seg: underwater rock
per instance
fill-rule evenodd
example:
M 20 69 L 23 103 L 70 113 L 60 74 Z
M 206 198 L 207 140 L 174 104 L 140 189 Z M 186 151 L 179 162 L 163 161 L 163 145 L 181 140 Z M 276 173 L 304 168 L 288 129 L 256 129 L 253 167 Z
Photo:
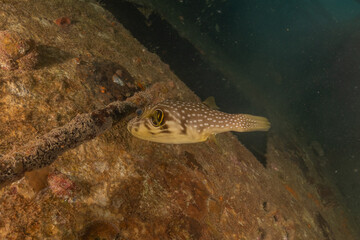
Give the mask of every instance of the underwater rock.
M 334 192 L 330 187 L 323 184 L 317 184 L 316 186 L 318 195 L 320 196 L 322 204 L 327 207 L 333 207 L 338 205 L 338 202 L 336 201 L 336 197 Z
M 96 94 L 100 94 L 99 98 L 103 99 L 106 103 L 116 100 L 123 100 L 131 96 L 136 92 L 142 90 L 135 81 L 135 80 L 127 70 L 122 66 L 118 64 L 108 61 L 86 61 L 80 60 L 76 66 L 76 70 L 77 74 L 81 79 L 85 79 L 91 85 Z
M 111 222 L 97 220 L 91 223 L 87 226 L 86 227 L 81 239 L 84 240 L 94 240 L 99 239 L 106 240 L 121 239 L 119 235 L 119 230 L 115 225 L 110 223 Z
M 34 68 L 38 61 L 38 54 L 35 44 L 33 40 L 27 39 L 22 38 L 19 34 L 11 31 L 0 31 L 0 68 L 7 70 L 14 70 L 16 69 L 29 70 Z
M 332 231 L 328 223 L 324 218 L 318 211 L 316 214 L 316 222 L 319 226 L 323 235 L 324 239 L 328 239 L 330 240 L 334 239 Z
M 37 193 L 43 189 L 47 186 L 47 180 L 50 169 L 50 167 L 48 166 L 43 168 L 28 172 L 25 173 L 25 177 L 29 184 L 36 193 Z

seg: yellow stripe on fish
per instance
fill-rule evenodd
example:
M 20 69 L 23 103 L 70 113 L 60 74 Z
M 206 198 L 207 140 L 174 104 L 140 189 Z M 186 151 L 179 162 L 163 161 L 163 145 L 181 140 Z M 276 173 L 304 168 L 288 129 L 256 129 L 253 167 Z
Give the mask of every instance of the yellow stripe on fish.
M 162 143 L 175 144 L 194 143 L 206 141 L 211 135 L 224 132 L 233 131 L 239 132 L 262 131 L 268 131 L 270 127 L 270 123 L 267 119 L 263 117 L 244 114 L 230 114 L 211 109 L 205 105 L 200 103 L 195 103 L 176 101 L 166 101 L 148 107 L 142 112 L 138 112 L 138 116 L 128 122 L 127 128 L 132 135 L 138 138 L 150 141 Z

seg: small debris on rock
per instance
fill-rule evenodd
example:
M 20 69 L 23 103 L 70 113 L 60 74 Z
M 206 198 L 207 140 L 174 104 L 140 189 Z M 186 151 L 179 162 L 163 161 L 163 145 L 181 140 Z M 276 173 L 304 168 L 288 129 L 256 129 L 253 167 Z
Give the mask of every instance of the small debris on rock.
M 56 22 L 54 23 L 61 27 L 66 27 L 70 25 L 71 23 L 71 22 L 70 18 L 66 17 L 59 17 L 61 18 L 57 18 L 54 22 Z
M 112 77 L 113 82 L 120 85 L 120 86 L 124 86 L 125 85 L 121 78 L 122 74 L 122 71 L 120 70 L 118 70 Z M 120 74 L 117 73 L 119 72 Z
M 64 174 L 56 171 L 48 175 L 48 183 L 51 190 L 53 194 L 60 198 L 64 198 L 67 199 L 71 197 L 72 196 L 75 189 L 75 183 L 71 180 Z
M 84 79 L 91 85 L 94 90 L 99 89 L 101 94 L 100 98 L 107 103 L 117 100 L 123 100 L 128 97 L 132 96 L 134 93 L 139 91 L 140 87 L 135 84 L 135 80 L 127 70 L 122 66 L 118 64 L 108 61 L 92 61 L 80 60 L 76 67 L 77 74 L 79 78 Z

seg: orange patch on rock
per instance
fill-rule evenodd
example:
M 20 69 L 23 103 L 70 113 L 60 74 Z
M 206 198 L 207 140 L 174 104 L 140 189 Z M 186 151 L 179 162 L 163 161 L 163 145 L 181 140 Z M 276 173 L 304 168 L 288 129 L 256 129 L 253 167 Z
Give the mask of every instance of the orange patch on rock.
M 67 17 L 61 17 L 59 18 L 54 21 L 55 23 L 56 24 L 61 27 L 65 27 L 70 25 L 71 24 L 71 20 Z
M 318 207 L 322 206 L 321 205 L 320 202 L 315 196 L 310 193 L 309 194 L 308 192 L 307 197 L 313 201 L 316 205 Z
M 298 195 L 294 189 L 289 186 L 289 185 L 286 184 L 284 185 L 286 190 L 297 200 L 299 199 Z

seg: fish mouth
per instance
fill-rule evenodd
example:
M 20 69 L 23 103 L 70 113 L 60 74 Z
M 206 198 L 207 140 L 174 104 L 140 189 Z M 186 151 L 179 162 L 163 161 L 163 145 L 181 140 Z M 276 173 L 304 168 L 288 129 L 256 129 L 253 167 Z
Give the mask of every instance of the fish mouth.
M 141 124 L 141 120 L 138 118 L 136 117 L 132 119 L 127 123 L 127 129 L 131 134 L 135 135 L 135 134 L 138 130 Z

